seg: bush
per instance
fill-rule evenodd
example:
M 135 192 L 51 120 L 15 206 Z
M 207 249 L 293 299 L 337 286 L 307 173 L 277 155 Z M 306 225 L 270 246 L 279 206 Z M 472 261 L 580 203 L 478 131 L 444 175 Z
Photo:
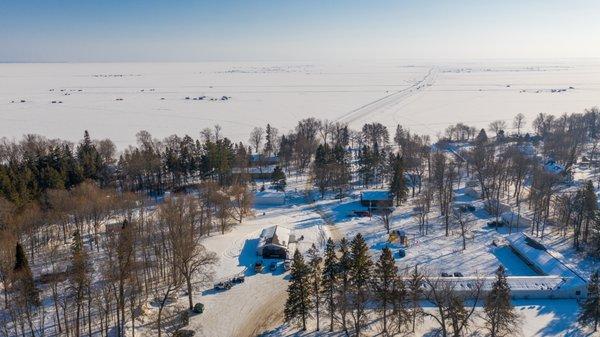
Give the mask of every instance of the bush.
M 204 304 L 200 303 L 196 303 L 193 308 L 193 312 L 197 314 L 202 314 L 204 310 Z

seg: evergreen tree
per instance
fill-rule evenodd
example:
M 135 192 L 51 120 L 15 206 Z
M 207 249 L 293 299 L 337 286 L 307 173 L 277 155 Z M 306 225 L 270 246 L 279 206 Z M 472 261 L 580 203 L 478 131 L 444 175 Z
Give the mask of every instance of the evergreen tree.
M 70 279 L 71 286 L 76 307 L 75 332 L 75 336 L 80 336 L 80 319 L 86 288 L 90 286 L 89 269 L 89 263 L 87 254 L 85 250 L 81 236 L 78 230 L 76 230 L 73 236 L 73 240 L 71 250 L 72 255 Z
M 412 329 L 411 330 L 414 334 L 417 321 L 417 319 L 421 317 L 422 313 L 422 309 L 419 302 L 423 294 L 423 290 L 422 285 L 424 277 L 418 271 L 418 267 L 415 265 L 414 269 L 409 278 L 408 285 L 408 296 L 410 300 L 411 309 L 410 310 Z
M 281 167 L 280 166 L 276 166 L 273 171 L 271 177 L 272 184 L 275 188 L 275 189 L 280 191 L 284 191 L 287 184 L 286 181 L 286 176 Z
M 588 283 L 588 292 L 587 297 L 581 305 L 581 309 L 578 320 L 579 320 L 580 324 L 587 326 L 591 325 L 593 329 L 593 332 L 597 332 L 600 321 L 600 271 L 595 271 L 591 276 L 590 280 Z
M 335 313 L 337 309 L 336 299 L 335 295 L 339 278 L 339 270 L 338 261 L 335 250 L 335 245 L 332 239 L 329 237 L 325 249 L 324 263 L 321 281 L 321 290 L 325 303 L 325 309 L 330 319 L 330 325 L 329 332 L 333 331 Z
M 21 244 L 17 242 L 15 252 L 15 262 L 13 270 L 13 287 L 18 294 L 17 299 L 20 304 L 25 307 L 37 306 L 40 304 L 39 299 L 39 293 L 36 287 L 31 270 L 29 266 L 27 257 Z
M 407 309 L 408 292 L 406 288 L 405 281 L 402 277 L 396 275 L 393 280 L 393 286 L 391 290 L 392 314 L 396 333 L 397 332 L 401 332 L 406 325 L 410 322 L 410 315 Z
M 287 290 L 288 294 L 284 310 L 285 321 L 296 323 L 300 322 L 302 326 L 302 330 L 306 330 L 306 320 L 311 317 L 312 303 L 310 299 L 311 291 L 309 275 L 310 277 L 310 268 L 306 263 L 301 253 L 297 249 L 294 254 L 290 274 L 290 283 Z
M 349 157 L 347 152 L 342 145 L 336 145 L 333 149 L 331 167 L 330 171 L 331 177 L 331 184 L 333 189 L 338 191 L 339 196 L 341 199 L 344 193 L 350 183 L 351 179 L 351 167 Z
M 359 232 L 351 242 L 351 254 L 352 262 L 350 272 L 350 295 L 353 311 L 354 326 L 356 335 L 359 337 L 366 317 L 366 304 L 369 299 L 371 275 L 373 263 L 369 254 L 369 249 L 363 237 Z
M 484 319 L 488 330 L 491 337 L 495 337 L 512 336 L 518 334 L 518 329 L 519 315 L 515 310 L 511 302 L 510 288 L 507 282 L 505 270 L 503 266 L 499 266 L 496 273 L 497 278 L 492 287 L 485 300 L 484 309 Z
M 364 187 L 368 187 L 372 182 L 374 178 L 374 169 L 375 165 L 373 155 L 370 148 L 366 145 L 364 145 L 358 154 L 358 173 L 361 181 Z
M 84 178 L 94 179 L 95 180 L 99 179 L 102 168 L 102 159 L 95 146 L 91 140 L 89 134 L 86 129 L 84 133 L 84 138 L 77 148 L 77 155 L 78 159 L 83 171 Z
M 275 129 L 268 124 L 267 125 L 265 131 L 265 144 L 264 151 L 267 156 L 271 156 L 274 150 L 274 137 Z
M 488 141 L 488 137 L 486 133 L 485 129 L 482 128 L 476 137 L 475 140 L 477 143 L 485 143 Z
M 389 307 L 394 298 L 395 279 L 397 278 L 397 268 L 391 250 L 386 246 L 382 251 L 379 259 L 375 265 L 373 272 L 373 277 L 372 284 L 375 298 L 378 303 L 378 307 L 382 314 L 383 330 L 384 335 L 388 335 L 388 315 Z
M 396 206 L 399 206 L 401 202 L 405 201 L 408 194 L 408 189 L 406 185 L 406 180 L 404 176 L 404 167 L 403 158 L 399 155 L 401 154 L 391 155 L 391 179 L 389 188 L 390 192 L 396 200 Z
M 583 193 L 584 196 L 582 208 L 583 206 L 584 223 L 583 236 L 582 241 L 587 244 L 590 236 L 590 226 L 593 222 L 596 213 L 598 208 L 598 202 L 594 187 L 592 181 L 588 180 L 584 188 Z
M 315 158 L 313 166 L 313 176 L 314 182 L 318 188 L 321 194 L 321 198 L 323 198 L 326 190 L 330 183 L 330 177 L 331 175 L 329 161 L 330 163 L 330 153 L 329 146 L 321 144 L 317 147 L 315 154 Z
M 351 280 L 351 276 L 350 274 L 353 263 L 352 256 L 350 250 L 350 244 L 344 236 L 340 242 L 339 254 L 340 256 L 338 273 L 339 271 L 340 285 L 338 290 L 339 294 L 338 309 L 339 310 L 342 324 L 342 329 L 348 334 L 348 329 L 347 316 L 349 307 L 349 303 Z
M 309 259 L 308 264 L 310 269 L 310 273 L 309 278 L 315 311 L 316 323 L 316 330 L 319 331 L 320 329 L 320 312 L 321 292 L 322 272 L 321 261 L 322 263 L 322 258 L 319 252 L 314 243 L 313 243 L 311 247 L 307 253 Z

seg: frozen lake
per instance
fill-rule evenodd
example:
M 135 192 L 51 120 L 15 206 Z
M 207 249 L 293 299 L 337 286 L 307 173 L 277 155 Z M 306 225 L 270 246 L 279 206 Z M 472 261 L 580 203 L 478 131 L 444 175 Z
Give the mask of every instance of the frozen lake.
M 134 63 L 74 64 L 0 64 L 0 137 L 19 138 L 28 132 L 78 141 L 86 128 L 94 138 L 112 138 L 120 149 L 135 142 L 135 133 L 143 129 L 160 138 L 173 134 L 198 136 L 201 129 L 220 123 L 225 135 L 237 141 L 247 140 L 250 129 L 270 123 L 283 131 L 291 130 L 299 119 L 310 117 L 346 122 L 356 129 L 366 122 L 379 121 L 393 130 L 398 122 L 416 132 L 435 136 L 450 124 L 462 122 L 481 127 L 496 119 L 510 120 L 518 113 L 526 114 L 529 123 L 537 113 L 581 112 L 585 109 L 600 104 L 600 60 L 566 61 L 500 61 L 461 63 L 393 61 L 340 63 L 292 63 L 280 62 L 258 63 Z

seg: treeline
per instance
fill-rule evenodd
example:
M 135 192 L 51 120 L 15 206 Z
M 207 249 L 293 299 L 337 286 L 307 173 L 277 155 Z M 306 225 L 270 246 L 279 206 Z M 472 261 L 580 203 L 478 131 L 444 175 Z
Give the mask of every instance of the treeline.
M 498 267 L 495 280 L 487 290 L 481 278 L 469 281 L 469 290 L 457 289 L 457 283 L 438 277 L 431 277 L 416 269 L 400 274 L 390 249 L 385 247 L 376 262 L 372 260 L 368 247 L 360 233 L 349 242 L 344 238 L 339 243 L 339 249 L 330 238 L 327 242 L 324 253 L 320 254 L 314 245 L 307 253 L 307 261 L 297 250 L 294 255 L 290 273 L 290 280 L 284 312 L 286 321 L 307 330 L 309 320 L 314 320 L 314 330 L 319 331 L 322 327 L 330 331 L 342 330 L 347 335 L 359 336 L 369 329 L 387 336 L 414 331 L 427 317 L 436 323 L 441 336 L 462 336 L 475 329 L 475 308 L 483 303 L 482 317 L 485 330 L 492 336 L 514 336 L 520 332 L 520 318 L 510 300 L 511 295 L 504 268 Z M 421 305 L 426 302 L 433 306 L 426 310 Z

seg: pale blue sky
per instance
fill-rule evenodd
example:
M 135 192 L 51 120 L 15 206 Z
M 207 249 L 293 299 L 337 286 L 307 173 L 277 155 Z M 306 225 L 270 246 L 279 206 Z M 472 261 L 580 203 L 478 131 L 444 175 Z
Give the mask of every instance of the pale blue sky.
M 600 57 L 600 0 L 437 0 L 394 1 L 388 0 L 359 1 L 355 0 L 238 0 L 192 1 L 62 0 L 0 0 L 0 61 L 8 62 L 63 61 L 153 61 L 282 60 L 422 58 L 435 59 Z

